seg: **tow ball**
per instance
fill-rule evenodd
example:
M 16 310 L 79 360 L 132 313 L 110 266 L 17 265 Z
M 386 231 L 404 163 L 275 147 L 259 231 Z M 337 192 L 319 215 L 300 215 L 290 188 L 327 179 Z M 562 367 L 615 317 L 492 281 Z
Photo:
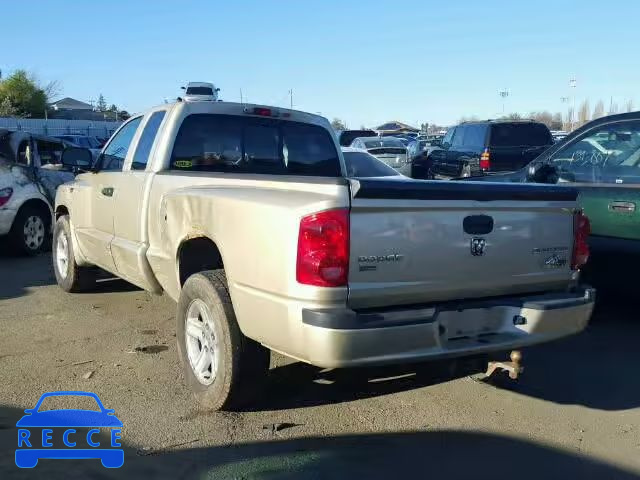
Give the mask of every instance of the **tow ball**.
M 510 353 L 510 361 L 492 361 L 488 362 L 485 378 L 489 378 L 497 368 L 508 372 L 510 379 L 517 379 L 520 373 L 522 373 L 524 369 L 521 364 L 522 356 L 521 351 L 515 350 Z

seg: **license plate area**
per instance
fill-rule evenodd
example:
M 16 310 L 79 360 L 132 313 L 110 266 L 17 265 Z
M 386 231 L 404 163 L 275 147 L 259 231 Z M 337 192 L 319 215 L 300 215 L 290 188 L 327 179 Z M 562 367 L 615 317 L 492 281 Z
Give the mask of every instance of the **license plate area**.
M 496 308 L 478 309 L 472 309 L 460 311 L 443 311 L 438 314 L 438 319 L 440 330 L 443 340 L 448 341 L 462 339 L 477 339 L 504 331 L 504 320 L 507 314 L 505 307 L 494 307 Z

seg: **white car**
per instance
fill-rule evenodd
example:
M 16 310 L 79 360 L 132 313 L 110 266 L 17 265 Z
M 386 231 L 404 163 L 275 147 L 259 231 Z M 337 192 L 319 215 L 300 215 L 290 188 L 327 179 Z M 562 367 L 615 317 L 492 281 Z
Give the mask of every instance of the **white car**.
M 186 87 L 182 87 L 185 91 L 184 101 L 190 102 L 199 101 L 218 101 L 218 96 L 219 88 L 216 88 L 212 83 L 204 82 L 189 82 Z
M 358 137 L 352 141 L 351 147 L 367 151 L 367 152 L 394 169 L 399 173 L 406 176 L 411 176 L 411 161 L 407 154 L 407 148 L 403 142 L 398 138 L 394 137 Z

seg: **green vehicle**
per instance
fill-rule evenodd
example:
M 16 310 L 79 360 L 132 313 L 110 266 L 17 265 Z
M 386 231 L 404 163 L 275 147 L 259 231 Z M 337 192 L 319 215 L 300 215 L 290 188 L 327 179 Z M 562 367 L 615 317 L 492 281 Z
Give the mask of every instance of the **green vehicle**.
M 640 111 L 599 118 L 584 125 L 548 149 L 531 162 L 525 169 L 510 174 L 481 177 L 481 181 L 502 181 L 556 183 L 578 187 L 580 191 L 579 202 L 591 223 L 590 247 L 593 273 L 608 273 L 606 282 L 611 283 L 613 277 L 626 283 L 640 265 Z M 619 275 L 620 271 L 625 272 L 629 277 Z

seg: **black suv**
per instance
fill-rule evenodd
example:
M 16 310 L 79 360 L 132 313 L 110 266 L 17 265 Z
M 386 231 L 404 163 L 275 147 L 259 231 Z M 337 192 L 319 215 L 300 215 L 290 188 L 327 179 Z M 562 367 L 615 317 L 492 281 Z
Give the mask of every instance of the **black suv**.
M 478 176 L 499 172 L 515 171 L 523 167 L 554 143 L 550 131 L 544 124 L 532 121 L 494 120 L 466 122 L 449 129 L 443 139 L 441 148 L 433 150 L 425 161 L 428 165 L 428 170 L 414 167 L 411 171 L 422 172 L 421 178 L 448 179 L 452 178 Z

